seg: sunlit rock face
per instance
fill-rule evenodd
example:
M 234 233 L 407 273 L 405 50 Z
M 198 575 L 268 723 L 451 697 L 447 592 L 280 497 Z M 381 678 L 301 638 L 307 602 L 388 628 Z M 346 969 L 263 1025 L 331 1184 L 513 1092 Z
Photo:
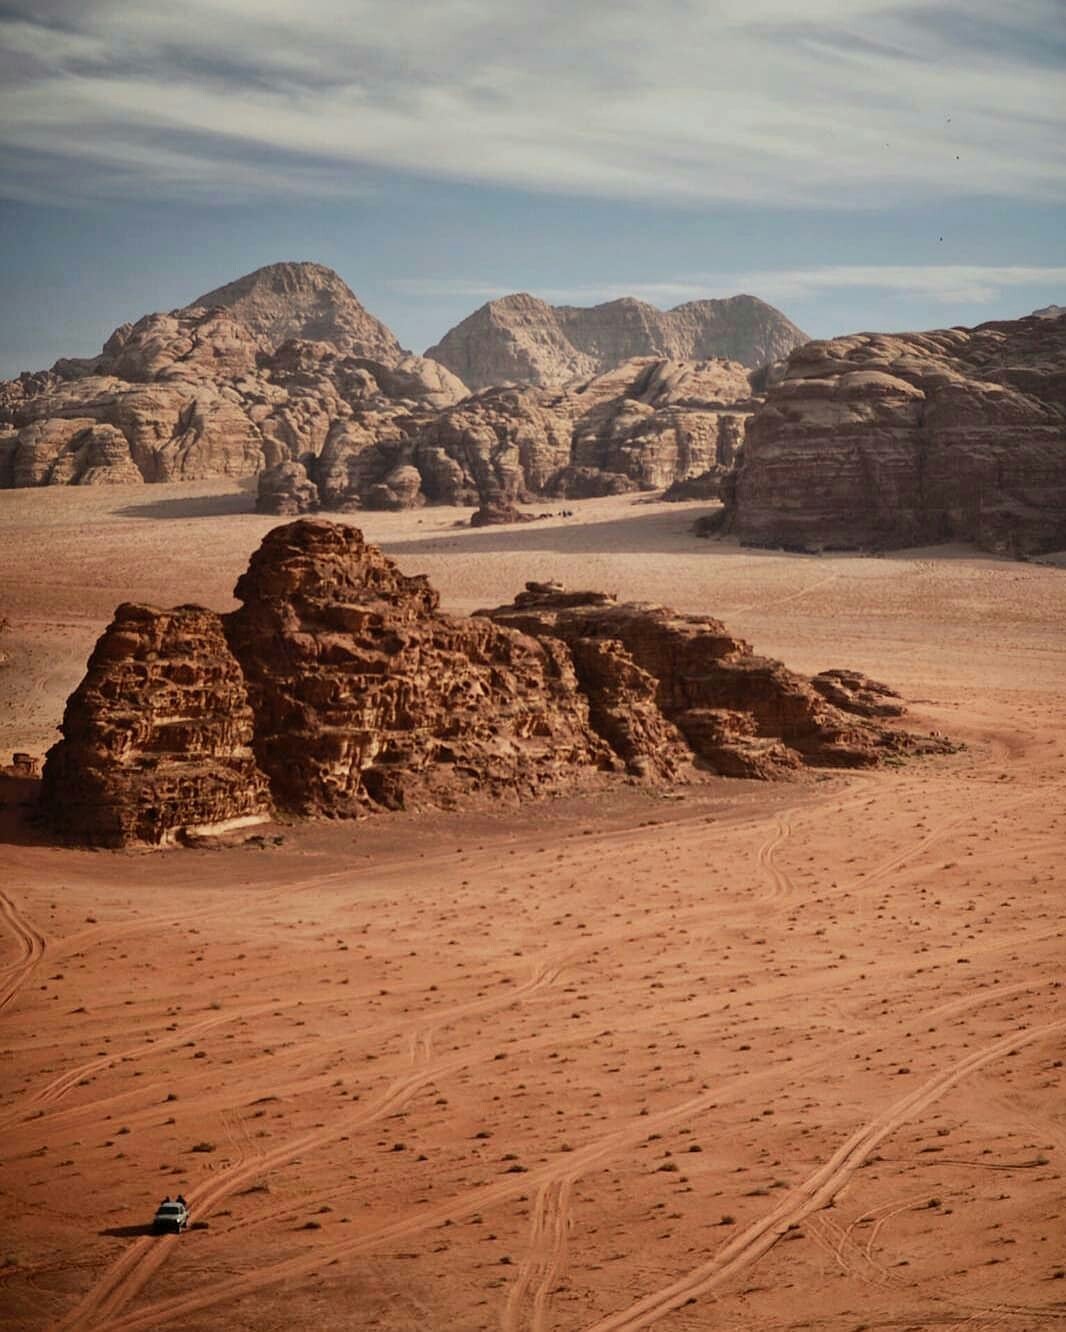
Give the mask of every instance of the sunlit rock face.
M 1035 317 L 917 334 L 865 334 L 808 344 L 792 353 L 783 374 L 749 422 L 741 465 L 726 484 L 727 526 L 747 543 L 811 548 L 886 548 L 963 539 L 994 551 L 1022 555 L 1066 548 L 1066 317 Z
M 553 306 L 528 294 L 520 293 L 493 300 L 466 318 L 425 354 L 446 366 L 474 390 L 509 382 L 542 386 L 559 386 L 608 371 L 636 356 L 685 361 L 724 357 L 753 370 L 781 358 L 808 338 L 778 310 L 753 296 L 693 301 L 665 312 L 634 298 L 622 298 L 593 307 Z
M 391 421 L 434 412 L 465 397 L 466 389 L 447 368 L 406 352 L 387 328 L 367 312 L 335 273 L 316 264 L 278 264 L 252 273 L 172 312 L 151 314 L 115 330 L 97 357 L 60 359 L 50 371 L 24 375 L 0 385 L 0 487 L 197 480 L 219 476 L 246 476 L 320 454 L 332 433 L 357 423 L 387 435 Z

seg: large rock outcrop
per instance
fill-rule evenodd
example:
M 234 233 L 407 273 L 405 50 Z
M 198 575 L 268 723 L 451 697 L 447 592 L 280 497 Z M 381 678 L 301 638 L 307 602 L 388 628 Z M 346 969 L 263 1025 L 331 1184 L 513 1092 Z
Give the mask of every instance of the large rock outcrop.
M 219 616 L 195 605 L 166 610 L 128 603 L 121 605 L 91 654 L 85 678 L 68 701 L 61 729 L 63 739 L 50 750 L 44 768 L 41 802 L 51 827 L 65 839 L 95 846 L 164 845 L 193 834 L 216 832 L 266 821 L 273 811 L 267 783 L 252 753 L 253 721 L 241 668 L 228 648 Z
M 436 594 L 423 576 L 405 576 L 353 527 L 305 521 L 275 530 L 266 537 L 234 591 L 243 607 L 227 617 L 226 634 L 244 673 L 255 718 L 255 752 L 282 809 L 303 815 L 350 816 L 368 808 L 411 808 L 427 803 L 450 805 L 473 793 L 525 795 L 569 786 L 612 762 L 610 752 L 588 727 L 587 704 L 577 687 L 568 654 L 558 642 L 537 641 L 482 620 L 441 615 Z
M 1023 555 L 1066 548 L 1066 317 L 1025 319 L 913 334 L 863 334 L 805 345 L 792 353 L 783 374 L 749 423 L 741 463 L 727 484 L 725 526 L 751 544 L 808 548 L 885 548 L 963 539 L 994 551 Z
M 622 752 L 632 768 L 655 770 L 665 750 L 684 751 L 721 775 L 768 778 L 802 765 L 866 767 L 912 743 L 912 738 L 870 724 L 869 717 L 898 715 L 902 709 L 889 689 L 854 672 L 834 671 L 812 681 L 788 670 L 778 661 L 756 655 L 748 643 L 731 635 L 721 622 L 709 617 L 685 615 L 648 603 L 622 603 L 602 593 L 569 591 L 552 584 L 529 584 L 512 605 L 478 613 L 537 638 L 562 640 L 571 649 L 582 687 L 588 695 L 594 724 L 606 717 L 605 737 Z M 637 700 L 641 719 L 654 715 L 655 726 L 632 724 Z M 621 681 L 624 705 L 618 708 Z
M 304 518 L 269 532 L 235 589 L 241 608 L 223 617 L 198 607 L 121 606 L 93 652 L 85 679 L 68 701 L 60 742 L 47 754 L 41 809 L 51 828 L 68 840 L 104 846 L 159 845 L 264 820 L 273 808 L 293 816 L 354 817 L 373 810 L 451 806 L 571 791 L 620 775 L 657 782 L 694 775 L 694 768 L 724 775 L 770 778 L 804 765 L 868 766 L 887 755 L 933 747 L 886 724 L 902 707 L 885 687 L 852 672 L 836 671 L 810 681 L 754 654 L 718 621 L 534 583 L 512 605 L 466 618 L 445 615 L 424 576 L 406 576 L 352 527 Z
M 426 417 L 415 414 L 378 421 L 349 422 L 330 431 L 317 457 L 306 458 L 302 477 L 288 477 L 287 486 L 315 484 L 325 509 L 402 508 L 425 502 L 498 507 L 539 498 L 583 498 L 664 487 L 708 472 L 719 478 L 727 472 L 743 439 L 745 422 L 756 404 L 744 366 L 723 360 L 676 362 L 646 357 L 630 360 L 612 370 L 559 390 L 511 385 L 485 390 Z M 261 481 L 260 508 L 268 512 L 292 513 L 290 494 L 279 490 L 272 474 Z
M 424 354 L 448 367 L 474 390 L 509 382 L 554 386 L 607 371 L 634 357 L 676 360 L 730 359 L 753 369 L 782 358 L 808 338 L 777 309 L 749 295 L 692 301 L 665 312 L 634 298 L 623 298 L 592 307 L 553 306 L 524 292 L 491 301 L 461 322 Z
M 0 385 L 0 487 L 119 482 L 155 482 L 252 475 L 284 463 L 318 456 L 331 436 L 353 427 L 387 435 L 390 421 L 430 415 L 464 397 L 467 389 L 445 367 L 406 353 L 386 327 L 367 313 L 337 275 L 315 264 L 281 264 L 262 269 L 170 313 L 155 313 L 115 330 L 97 357 L 61 359 L 50 371 L 27 374 Z

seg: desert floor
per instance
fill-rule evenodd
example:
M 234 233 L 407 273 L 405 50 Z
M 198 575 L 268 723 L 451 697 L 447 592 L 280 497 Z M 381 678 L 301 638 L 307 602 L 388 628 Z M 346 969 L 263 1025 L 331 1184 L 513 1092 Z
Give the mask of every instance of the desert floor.
M 693 507 L 621 499 L 577 505 L 577 518 L 478 532 L 457 530 L 458 511 L 360 516 L 364 529 L 409 571 L 428 571 L 452 610 L 507 601 L 526 579 L 554 578 L 711 613 L 799 670 L 857 666 L 903 690 L 915 729 L 944 731 L 967 746 L 958 754 L 867 774 L 815 774 L 798 783 L 715 782 L 650 794 L 637 789 L 487 812 L 279 828 L 280 846 L 141 854 L 82 853 L 43 846 L 13 804 L 0 811 L 0 1322 L 16 1329 L 560 1329 L 1039 1329 L 1066 1322 L 1066 1005 L 1062 862 L 1066 839 L 1066 572 L 940 548 L 875 558 L 757 553 L 689 536 Z M 121 598 L 229 607 L 232 584 L 271 519 L 252 516 L 246 489 L 218 484 L 131 490 L 0 492 L 0 610 L 11 622 L 0 680 L 0 761 L 14 748 L 43 753 L 95 637 Z M 197 1228 L 161 1240 L 144 1233 L 159 1198 L 183 1191 Z

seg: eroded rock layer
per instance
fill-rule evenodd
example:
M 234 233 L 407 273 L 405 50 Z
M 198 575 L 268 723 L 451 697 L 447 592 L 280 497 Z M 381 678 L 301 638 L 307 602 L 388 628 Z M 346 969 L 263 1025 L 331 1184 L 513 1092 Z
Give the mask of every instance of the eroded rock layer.
M 589 728 L 586 700 L 578 690 L 570 657 L 560 643 L 534 640 L 484 620 L 444 616 L 424 576 L 406 577 L 353 527 L 302 521 L 270 532 L 235 588 L 243 607 L 227 618 L 227 636 L 243 668 L 255 717 L 255 750 L 281 808 L 304 815 L 348 816 L 371 807 L 402 808 L 428 803 L 449 805 L 472 793 L 522 795 L 570 786 L 613 761 L 611 753 Z
M 388 436 L 391 421 L 434 412 L 463 398 L 467 389 L 444 367 L 405 352 L 388 329 L 366 312 L 336 273 L 315 264 L 279 264 L 260 270 L 172 312 L 151 314 L 115 330 L 97 357 L 60 359 L 52 369 L 0 383 L 0 488 L 47 485 L 156 482 L 253 475 L 275 466 L 320 455 L 329 439 L 350 430 L 363 437 Z
M 724 775 L 769 778 L 800 765 L 867 767 L 914 744 L 913 738 L 869 724 L 868 717 L 900 712 L 894 696 L 886 687 L 853 672 L 833 671 L 811 681 L 789 670 L 778 661 L 758 656 L 714 618 L 680 614 L 648 603 L 620 603 L 602 593 L 568 591 L 553 585 L 529 584 L 512 605 L 480 613 L 538 638 L 563 640 L 571 649 L 594 719 L 608 715 L 607 739 L 624 732 L 624 756 L 632 768 L 661 769 L 663 754 L 688 751 L 714 772 Z M 657 723 L 634 728 L 634 704 L 639 702 L 642 719 L 654 712 Z M 620 691 L 627 701 L 618 720 Z
M 298 512 L 310 485 L 317 487 L 321 508 L 348 511 L 361 508 L 400 509 L 426 503 L 502 507 L 539 498 L 583 498 L 656 489 L 702 475 L 717 486 L 731 467 L 744 436 L 745 421 L 756 405 L 746 369 L 735 361 L 715 360 L 681 362 L 638 357 L 593 378 L 577 381 L 563 390 L 509 386 L 485 390 L 435 412 L 374 423 L 349 422 L 330 431 L 318 455 L 305 457 L 303 463 L 282 463 L 260 479 L 259 510 L 284 514 Z
M 1066 548 L 1066 317 L 1029 318 L 916 334 L 863 334 L 805 345 L 792 353 L 784 373 L 749 422 L 741 463 L 724 488 L 727 527 L 749 543 L 804 548 L 885 548 L 966 539 L 990 550 L 1022 555 Z
M 99 845 L 160 844 L 265 818 L 272 806 L 292 816 L 352 817 L 377 809 L 418 809 L 573 791 L 616 774 L 658 782 L 691 777 L 695 767 L 721 775 L 772 778 L 803 765 L 868 766 L 887 755 L 941 747 L 889 728 L 883 720 L 903 710 L 892 691 L 854 672 L 834 671 L 810 681 L 756 654 L 715 620 L 551 585 L 529 584 L 513 605 L 467 618 L 445 615 L 425 577 L 405 575 L 353 527 L 304 518 L 269 532 L 234 591 L 242 607 L 224 617 L 201 608 L 122 605 L 93 652 L 85 679 L 68 701 L 60 742 L 48 753 L 41 804 L 50 825 L 65 838 Z
M 252 753 L 252 715 L 241 670 L 227 645 L 219 615 L 194 605 L 168 610 L 128 603 L 121 605 L 90 656 L 86 677 L 68 701 L 61 729 L 63 739 L 49 751 L 44 769 L 41 802 L 51 828 L 66 839 L 111 848 L 134 844 L 164 845 L 185 836 L 266 821 L 272 808 L 268 787 Z

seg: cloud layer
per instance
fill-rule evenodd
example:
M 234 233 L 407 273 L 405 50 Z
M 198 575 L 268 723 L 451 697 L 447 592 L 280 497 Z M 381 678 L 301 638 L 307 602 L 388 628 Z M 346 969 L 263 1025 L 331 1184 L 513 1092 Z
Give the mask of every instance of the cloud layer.
M 1060 0 L 969 0 L 967 6 L 918 0 L 668 0 L 443 0 L 434 6 L 381 0 L 185 0 L 181 5 L 110 0 L 23 0 L 0 5 L 0 192 L 32 202 L 156 196 L 228 201 L 270 196 L 341 197 L 374 188 L 389 171 L 557 193 L 692 203 L 719 201 L 804 207 L 885 207 L 937 198 L 976 197 L 1055 202 L 1066 199 L 1066 44 Z
M 704 298 L 721 298 L 745 291 L 770 301 L 784 303 L 831 291 L 867 291 L 925 297 L 949 305 L 983 305 L 1017 288 L 1033 287 L 1037 297 L 1066 284 L 1066 266 L 975 265 L 824 265 L 801 269 L 757 269 L 694 274 L 690 276 L 617 285 L 574 285 L 536 290 L 538 297 L 553 303 L 591 304 L 630 295 L 663 307 Z M 483 303 L 511 293 L 512 287 L 487 281 L 432 278 L 397 280 L 389 285 L 408 296 L 458 297 Z

